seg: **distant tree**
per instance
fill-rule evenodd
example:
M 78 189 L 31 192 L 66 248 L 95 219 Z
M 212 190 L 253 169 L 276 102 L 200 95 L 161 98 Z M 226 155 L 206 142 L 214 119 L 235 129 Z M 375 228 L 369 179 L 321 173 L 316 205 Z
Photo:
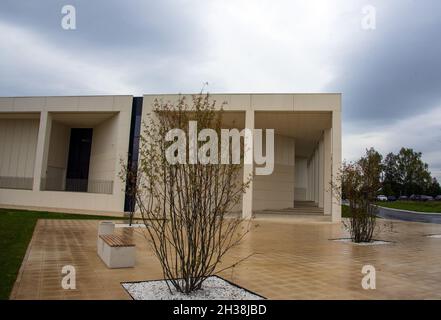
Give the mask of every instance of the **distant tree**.
M 398 154 L 388 153 L 378 168 L 382 168 L 381 179 L 382 184 L 379 192 L 388 196 L 409 196 L 413 194 L 420 194 L 437 195 L 441 193 L 441 189 L 439 183 L 436 179 L 431 177 L 431 174 L 428 169 L 428 164 L 422 161 L 422 152 L 417 152 L 410 148 L 402 147 Z M 372 148 L 367 151 L 366 156 L 359 161 L 376 161 L 382 158 L 380 154 Z M 346 181 L 342 180 L 342 195 L 343 199 L 348 199 Z
M 368 197 L 375 199 L 378 192 L 381 188 L 381 182 L 383 170 L 382 155 L 372 147 L 366 150 L 366 153 L 364 157 L 360 158 L 358 162 L 361 167 L 363 173 L 364 179 L 365 192 L 369 192 Z
M 432 182 L 431 176 L 428 170 L 428 165 L 421 160 L 422 154 L 421 152 L 416 152 L 410 148 L 401 148 L 401 149 L 397 156 L 398 181 L 401 183 L 401 189 L 403 194 L 409 196 L 412 194 L 420 194 L 425 193 L 429 189 Z
M 384 159 L 383 164 L 384 171 L 383 176 L 383 189 L 382 193 L 384 193 L 387 197 L 392 195 L 397 196 L 401 196 L 401 189 L 402 183 L 399 172 L 397 160 L 397 156 L 392 153 L 388 153 Z
M 441 195 L 441 187 L 439 183 L 435 177 L 434 179 L 433 177 L 432 182 L 427 193 L 430 195 L 434 196 Z

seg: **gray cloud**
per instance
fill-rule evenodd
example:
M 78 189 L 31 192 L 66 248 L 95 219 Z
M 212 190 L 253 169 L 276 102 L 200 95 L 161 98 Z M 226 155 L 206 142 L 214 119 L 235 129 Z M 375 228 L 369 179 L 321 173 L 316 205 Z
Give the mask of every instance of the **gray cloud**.
M 348 127 L 359 130 L 360 124 L 365 123 L 369 126 L 376 125 L 382 125 L 415 115 L 441 105 L 441 42 L 439 36 L 441 29 L 441 1 L 397 1 L 372 1 L 377 9 L 377 29 L 370 31 L 359 30 L 343 52 L 338 52 L 341 58 L 337 58 L 336 69 L 337 74 L 330 88 L 344 93 L 345 119 L 349 122 Z
M 4 75 L 0 81 L 0 94 L 7 95 L 85 94 L 115 93 L 115 85 L 109 85 L 108 81 L 103 81 L 102 85 L 90 86 L 87 78 L 91 72 L 113 71 L 113 79 L 130 93 L 140 94 L 150 91 L 186 90 L 179 79 L 183 77 L 181 70 L 182 64 L 192 65 L 200 63 L 206 51 L 206 30 L 202 24 L 204 6 L 191 6 L 185 1 L 112 1 L 106 0 L 84 1 L 75 0 L 69 1 L 50 0 L 42 1 L 15 1 L 5 0 L 0 3 L 0 23 L 16 28 L 20 31 L 19 36 L 6 36 L 5 49 L 0 54 L 0 69 Z M 61 9 L 66 3 L 76 7 L 77 30 L 67 31 L 61 28 Z M 39 59 L 29 51 L 43 51 L 49 48 L 54 54 L 54 58 L 64 56 L 57 62 L 45 62 L 45 55 Z M 33 43 L 28 45 L 29 52 L 18 42 L 28 35 Z M 204 79 L 196 81 L 200 85 Z M 72 66 L 76 66 L 76 70 L 72 70 Z M 13 48 L 14 44 L 20 48 Z
M 398 152 L 402 145 L 423 152 L 423 160 L 429 163 L 432 174 L 441 180 L 441 115 L 439 111 L 441 106 L 441 43 L 438 39 L 441 31 L 441 1 L 392 1 L 371 1 L 377 10 L 377 29 L 372 31 L 358 30 L 333 55 L 335 77 L 328 87 L 329 91 L 338 91 L 343 93 L 343 120 L 345 157 L 352 160 L 360 156 L 366 148 L 373 146 L 385 154 L 389 152 Z
M 113 0 L 105 0 L 83 1 L 78 0 L 64 1 L 55 0 L 33 1 L 25 1 L 3 0 L 0 6 L 0 19 L 29 29 L 43 36 L 66 49 L 75 50 L 79 48 L 90 50 L 109 50 L 113 52 L 127 52 L 131 49 L 146 50 L 150 54 L 168 54 L 173 52 L 188 53 L 194 49 L 192 43 L 202 41 L 203 26 L 198 25 L 199 20 L 193 18 L 193 14 L 199 10 L 189 6 L 184 2 L 167 0 L 163 1 L 153 1 L 131 0 L 127 1 Z M 77 19 L 77 30 L 68 33 L 60 27 L 61 9 L 66 4 L 73 5 L 76 9 Z
M 306 1 L 212 1 L 70 0 L 53 0 L 31 1 L 1 0 L 0 5 L 0 95 L 62 95 L 119 93 L 123 94 L 198 91 L 204 81 L 210 82 L 209 91 L 240 92 L 318 92 L 335 91 L 343 93 L 345 158 L 357 157 L 369 146 L 377 146 L 385 153 L 406 145 L 423 152 L 433 171 L 441 177 L 441 124 L 431 123 L 429 131 L 425 129 L 426 121 L 441 114 L 432 112 L 441 106 L 441 43 L 438 39 L 441 28 L 441 2 L 437 0 L 338 0 L 332 2 L 326 0 Z M 373 32 L 360 30 L 361 8 L 367 4 L 374 5 L 377 10 L 377 29 Z M 77 31 L 66 31 L 61 28 L 61 9 L 64 4 L 73 4 L 77 10 Z

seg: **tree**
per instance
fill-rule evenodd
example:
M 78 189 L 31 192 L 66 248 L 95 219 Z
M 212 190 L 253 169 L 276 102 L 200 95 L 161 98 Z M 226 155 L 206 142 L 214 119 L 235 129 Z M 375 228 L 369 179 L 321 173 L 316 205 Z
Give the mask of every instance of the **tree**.
M 397 160 L 397 156 L 392 153 L 388 153 L 384 159 L 383 164 L 384 171 L 383 178 L 383 193 L 387 196 L 401 196 L 401 184 L 400 174 L 398 168 Z
M 363 181 L 363 189 L 366 196 L 369 200 L 375 200 L 378 192 L 381 188 L 381 180 L 383 169 L 382 159 L 382 155 L 373 148 L 366 150 L 365 156 L 359 159 L 358 163 L 361 168 L 364 180 Z
M 421 158 L 423 153 L 417 152 L 410 148 L 401 148 L 400 152 L 398 153 L 396 157 L 398 173 L 398 178 L 401 183 L 401 189 L 404 195 L 409 196 L 413 194 L 422 194 L 426 192 L 430 186 L 432 181 L 428 167 L 427 163 L 424 163 Z
M 204 280 L 215 272 L 219 272 L 218 265 L 229 250 L 239 244 L 249 230 L 249 226 L 240 218 L 226 215 L 233 206 L 238 203 L 249 184 L 249 180 L 244 182 L 240 174 L 242 164 L 230 164 L 214 163 L 203 164 L 199 161 L 191 165 L 190 156 L 191 150 L 196 150 L 205 157 L 220 156 L 222 147 L 219 140 L 216 148 L 202 149 L 206 142 L 197 139 L 194 146 L 190 141 L 188 151 L 179 147 L 170 151 L 172 147 L 178 143 L 179 139 L 190 140 L 189 134 L 177 135 L 170 139 L 169 132 L 189 132 L 190 121 L 196 121 L 198 134 L 205 128 L 213 129 L 220 136 L 223 111 L 216 108 L 215 102 L 210 102 L 209 96 L 200 94 L 193 97 L 189 105 L 183 96 L 176 104 L 155 100 L 153 104 L 153 113 L 149 115 L 149 121 L 145 123 L 140 139 L 139 166 L 135 199 L 143 220 L 147 227 L 148 239 L 161 265 L 164 277 L 178 292 L 188 293 L 200 289 Z M 170 162 L 170 156 L 186 161 L 180 162 Z
M 349 209 L 350 217 L 348 222 L 343 221 L 345 228 L 349 231 L 352 241 L 357 243 L 362 242 L 371 242 L 376 226 L 376 207 L 373 205 L 376 199 L 376 196 L 381 187 L 381 175 L 383 170 L 382 161 L 382 156 L 372 148 L 367 150 L 365 155 L 356 162 L 344 163 L 340 175 L 342 188 L 341 193 L 346 195 L 346 198 L 349 202 Z M 338 187 L 333 188 L 339 193 Z
M 433 193 L 434 192 L 433 188 L 436 188 L 436 184 L 432 186 L 433 183 L 430 172 L 428 170 L 428 165 L 422 161 L 422 153 L 409 148 L 401 148 L 398 154 L 389 153 L 384 160 L 383 164 L 384 168 L 384 175 L 382 192 L 387 195 L 392 195 L 399 196 L 404 195 L 409 196 L 413 194 Z
M 432 181 L 431 185 L 430 185 L 428 190 L 428 194 L 434 196 L 441 195 L 441 187 L 439 183 L 436 178 L 433 178 Z

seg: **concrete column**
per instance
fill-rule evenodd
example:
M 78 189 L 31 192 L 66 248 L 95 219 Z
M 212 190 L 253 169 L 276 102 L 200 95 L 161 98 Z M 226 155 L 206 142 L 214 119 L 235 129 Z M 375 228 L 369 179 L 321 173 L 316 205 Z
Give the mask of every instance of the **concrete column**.
M 308 179 L 308 200 L 311 201 L 313 200 L 312 195 L 313 186 L 312 185 L 312 159 L 313 158 L 309 159 L 308 174 L 309 172 Z
M 323 209 L 324 203 L 324 167 L 323 146 L 323 141 L 321 137 L 319 144 L 318 153 L 319 178 L 319 184 L 319 190 L 318 194 L 319 198 L 319 207 Z
M 331 215 L 332 207 L 332 192 L 331 188 L 332 166 L 331 149 L 332 145 L 331 144 L 331 140 L 332 136 L 331 129 L 326 129 L 324 132 L 324 153 L 323 151 L 324 159 L 324 199 L 324 215 Z
M 307 183 L 306 190 L 306 200 L 309 200 L 309 170 L 308 159 L 306 165 L 307 174 L 307 178 L 306 181 L 307 179 L 306 185 Z
M 309 169 L 310 171 L 310 186 L 309 184 L 310 192 L 310 201 L 314 201 L 314 169 L 313 164 L 314 166 L 313 157 L 311 157 Z
M 310 159 L 309 168 L 309 182 L 308 186 L 309 192 L 309 201 L 313 201 L 313 182 L 313 158 Z
M 318 197 L 319 191 L 319 180 L 318 176 L 319 172 L 318 158 L 318 147 L 317 147 L 314 152 L 314 201 L 318 206 L 319 195 Z
M 294 147 L 293 145 L 293 165 L 294 163 L 293 177 L 294 189 L 293 187 L 294 192 L 293 197 L 293 202 L 292 204 L 294 208 L 295 206 L 295 194 L 296 178 L 297 178 L 295 173 L 296 171 L 296 165 L 299 165 L 296 162 L 296 146 L 296 142 L 294 139 L 293 143 Z
M 115 162 L 113 192 L 115 195 L 119 194 L 119 197 L 121 206 L 120 210 L 124 212 L 125 193 L 124 191 L 126 186 L 125 182 L 121 180 L 120 176 L 121 166 L 120 159 L 127 161 L 127 154 L 130 137 L 127 133 L 130 132 L 131 114 L 132 110 L 125 110 L 120 112 L 116 115 L 117 127 L 117 149 L 116 153 L 118 158 Z
M 50 137 L 52 124 L 52 120 L 50 114 L 46 111 L 42 111 L 40 115 L 40 119 L 38 135 L 36 154 L 35 160 L 34 173 L 33 187 L 33 191 L 39 191 L 41 186 L 41 180 L 46 177 L 47 163 L 50 141 Z
M 316 202 L 315 201 L 315 194 L 316 186 L 315 182 L 316 176 L 315 157 L 315 150 L 313 153 L 311 162 L 312 166 L 312 201 Z
M 311 163 L 312 175 L 311 179 L 312 181 L 311 200 L 315 202 L 315 188 L 316 190 L 315 183 L 315 175 L 316 177 L 315 168 L 315 154 L 314 152 L 312 158 Z
M 333 184 L 338 186 L 338 178 L 341 166 L 341 155 L 342 151 L 341 140 L 341 111 L 333 111 L 332 114 L 332 174 Z M 338 195 L 334 190 L 332 193 L 332 222 L 341 222 L 341 200 Z
M 248 187 L 243 195 L 242 202 L 242 217 L 245 219 L 251 219 L 252 215 L 253 193 L 253 181 L 251 180 Z M 254 110 L 246 110 L 245 121 L 245 128 L 253 130 L 254 128 Z M 243 180 L 245 184 L 248 180 L 253 177 L 253 162 L 250 164 L 244 164 L 243 169 Z
M 312 197 L 311 196 L 312 187 L 311 172 L 311 164 L 309 161 L 308 166 L 308 196 L 307 200 L 310 201 L 311 201 Z

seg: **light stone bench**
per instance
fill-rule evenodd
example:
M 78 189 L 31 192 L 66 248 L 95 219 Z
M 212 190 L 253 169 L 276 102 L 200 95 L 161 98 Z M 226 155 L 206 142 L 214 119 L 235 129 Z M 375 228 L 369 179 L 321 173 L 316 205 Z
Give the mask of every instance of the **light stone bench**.
M 135 263 L 135 244 L 130 240 L 124 237 L 118 235 L 112 234 L 103 234 L 98 236 L 98 254 L 99 256 L 107 266 L 109 268 L 121 268 L 134 267 Z

